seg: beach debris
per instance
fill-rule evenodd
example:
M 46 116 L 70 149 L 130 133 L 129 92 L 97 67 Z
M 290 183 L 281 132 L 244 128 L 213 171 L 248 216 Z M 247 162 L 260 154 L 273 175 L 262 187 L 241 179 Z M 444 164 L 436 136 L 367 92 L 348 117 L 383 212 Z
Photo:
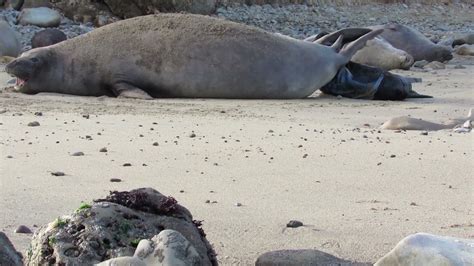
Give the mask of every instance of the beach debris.
M 105 147 L 104 147 L 100 149 L 99 152 L 108 152 L 107 148 Z
M 120 182 L 123 181 L 119 178 L 112 178 L 111 177 L 110 182 Z
M 171 245 L 163 246 L 164 240 L 169 239 L 181 239 L 179 243 L 186 243 L 182 238 L 185 238 L 190 244 L 186 246 L 194 249 L 192 255 L 185 258 L 195 259 L 197 255 L 200 259 L 199 265 L 216 265 L 215 254 L 204 233 L 200 227 L 201 223 L 194 220 L 190 212 L 185 208 L 178 204 L 174 198 L 165 196 L 151 188 L 142 188 L 129 191 L 112 191 L 106 198 L 96 200 L 91 204 L 83 204 L 75 211 L 70 214 L 59 217 L 53 222 L 39 228 L 33 237 L 30 250 L 27 255 L 26 265 L 43 265 L 47 264 L 68 265 L 91 265 L 115 258 L 137 255 L 148 258 L 143 250 L 148 242 L 155 249 L 166 251 L 166 254 L 177 254 L 177 247 Z M 158 235 L 166 229 L 175 230 L 172 232 L 166 232 Z M 174 231 L 179 232 L 183 237 L 177 236 Z M 166 256 L 165 261 L 173 257 Z M 145 240 L 142 245 L 141 240 Z
M 80 151 L 79 152 L 75 152 L 70 155 L 72 156 L 84 156 L 84 153 Z
M 472 122 L 471 120 L 467 120 L 462 125 L 458 126 L 457 126 L 452 130 L 456 133 L 467 133 L 471 132 L 472 128 Z
M 387 254 L 374 264 L 374 266 L 408 265 L 470 265 L 470 262 L 474 262 L 474 240 L 470 239 L 465 239 L 434 235 L 425 233 L 418 233 L 416 234 L 410 235 L 402 240 Z
M 51 172 L 51 175 L 56 176 L 65 176 L 65 173 L 60 171 L 55 171 L 57 172 Z

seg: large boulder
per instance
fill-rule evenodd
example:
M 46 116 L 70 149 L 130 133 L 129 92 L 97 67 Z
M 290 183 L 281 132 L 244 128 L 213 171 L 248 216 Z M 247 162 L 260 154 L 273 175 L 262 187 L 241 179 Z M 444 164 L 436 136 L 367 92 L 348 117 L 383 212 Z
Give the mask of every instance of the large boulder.
M 169 229 L 179 232 L 183 237 L 189 241 L 199 255 L 202 263 L 199 265 L 216 265 L 214 251 L 206 239 L 199 222 L 194 221 L 190 212 L 178 204 L 175 199 L 165 196 L 151 188 L 142 188 L 126 192 L 112 192 L 104 199 L 95 200 L 91 205 L 83 204 L 72 214 L 60 217 L 53 222 L 40 228 L 33 237 L 30 250 L 26 259 L 27 264 L 34 265 L 56 264 L 61 265 L 91 265 L 114 258 L 120 257 L 133 256 L 140 240 L 152 238 L 164 230 Z
M 52 9 L 45 7 L 40 7 L 36 8 L 26 8 L 22 10 L 18 18 L 18 23 L 21 25 L 34 25 L 40 27 L 59 27 L 61 20 L 61 15 L 56 11 Z
M 23 265 L 21 253 L 17 252 L 13 245 L 8 238 L 3 232 L 0 232 L 0 265 L 18 266 Z
M 474 240 L 440 236 L 423 233 L 418 233 L 409 236 L 400 241 L 392 250 L 378 261 L 376 262 L 374 266 L 387 266 L 410 265 L 444 265 L 448 266 L 467 265 L 471 265 L 474 261 Z
M 34 34 L 33 39 L 32 37 L 31 44 L 32 48 L 44 47 L 47 46 L 55 44 L 63 41 L 67 39 L 67 36 L 61 30 L 55 29 L 45 29 Z
M 321 266 L 367 266 L 372 264 L 367 263 L 363 263 L 353 262 L 341 259 L 336 257 L 332 255 L 321 251 L 308 249 L 302 249 L 300 250 L 280 250 L 268 252 L 263 254 L 259 256 L 255 264 L 257 266 L 279 266 L 283 265 L 288 266 L 298 266 L 302 265 Z
M 7 22 L 0 19 L 0 57 L 5 56 L 17 57 L 21 51 L 21 44 L 18 39 L 18 37 L 14 30 L 11 28 Z
M 171 266 L 182 265 L 197 266 L 204 265 L 199 254 L 189 241 L 177 231 L 171 230 L 164 230 L 150 240 L 141 240 L 138 245 L 133 257 L 121 257 L 108 260 L 96 265 L 99 266 L 105 266 L 150 265 L 158 265 Z

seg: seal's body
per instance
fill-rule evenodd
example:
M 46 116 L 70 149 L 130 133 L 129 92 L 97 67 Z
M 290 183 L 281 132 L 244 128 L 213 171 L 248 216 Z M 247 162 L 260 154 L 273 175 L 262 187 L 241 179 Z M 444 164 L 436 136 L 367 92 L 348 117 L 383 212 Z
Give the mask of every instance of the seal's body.
M 415 61 L 425 60 L 430 61 L 437 61 L 442 62 L 450 60 L 453 58 L 451 49 L 444 46 L 435 44 L 418 31 L 410 27 L 398 24 L 390 24 L 386 25 L 382 25 L 370 27 L 372 29 L 385 29 L 381 36 L 383 38 L 396 48 L 400 49 L 407 52 L 413 57 Z
M 367 33 L 341 50 L 337 47 L 328 47 L 266 32 L 262 30 L 228 21 L 198 15 L 165 14 L 138 17 L 113 23 L 76 38 L 52 46 L 30 50 L 18 59 L 7 65 L 6 70 L 20 80 L 20 91 L 27 93 L 52 92 L 91 96 L 108 95 L 137 98 L 167 97 L 226 98 L 305 98 L 328 82 L 335 76 L 340 67 L 346 64 L 354 53 L 365 45 L 366 41 L 381 33 L 381 30 Z

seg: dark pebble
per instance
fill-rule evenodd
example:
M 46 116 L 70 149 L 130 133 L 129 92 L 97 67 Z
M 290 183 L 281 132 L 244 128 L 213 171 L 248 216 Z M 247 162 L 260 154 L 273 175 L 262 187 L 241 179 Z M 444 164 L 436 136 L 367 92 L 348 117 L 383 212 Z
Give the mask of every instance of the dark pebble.
M 157 142 L 155 142 L 151 145 L 155 146 L 159 146 L 159 143 Z
M 34 115 L 37 116 L 42 116 L 43 115 L 42 112 L 35 112 Z
M 111 177 L 110 182 L 121 182 L 122 180 L 118 178 L 112 178 Z
M 295 220 L 292 220 L 288 222 L 286 226 L 290 228 L 296 228 L 304 225 L 303 224 L 303 223 L 299 221 Z
M 16 233 L 25 234 L 31 234 L 32 232 L 28 227 L 24 225 L 21 225 L 17 227 L 14 232 Z
M 72 156 L 84 156 L 84 153 L 82 152 L 75 152 L 70 155 Z
M 106 147 L 102 148 L 98 151 L 101 152 L 107 152 L 108 151 Z
M 124 167 L 128 167 L 132 166 L 131 163 L 124 163 L 123 165 Z
M 197 137 L 196 136 L 196 134 L 194 133 L 192 133 L 188 136 L 191 138 Z
M 58 171 L 56 172 L 52 172 L 51 175 L 56 176 L 65 176 L 65 173 L 63 172 Z
M 40 126 L 40 123 L 36 121 L 34 121 L 29 123 L 26 125 L 32 127 Z
M 428 135 L 428 132 L 426 131 L 424 131 L 419 134 L 423 135 Z
M 396 156 L 397 155 L 392 155 L 394 154 L 390 155 L 390 158 L 395 158 Z

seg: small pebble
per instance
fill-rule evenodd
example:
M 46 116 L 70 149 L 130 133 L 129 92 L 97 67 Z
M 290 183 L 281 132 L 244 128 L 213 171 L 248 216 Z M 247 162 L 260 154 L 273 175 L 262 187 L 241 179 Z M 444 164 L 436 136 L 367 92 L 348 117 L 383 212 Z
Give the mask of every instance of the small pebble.
M 155 142 L 151 145 L 155 146 L 159 146 L 159 143 L 157 142 Z
M 32 127 L 40 126 L 40 123 L 36 121 L 34 121 L 29 123 L 26 125 Z
M 70 155 L 72 156 L 84 156 L 84 153 L 79 151 L 80 152 L 75 152 Z
M 112 178 L 111 177 L 110 182 L 120 182 L 123 181 L 119 178 Z
M 290 220 L 287 224 L 286 226 L 290 228 L 296 228 L 304 225 L 303 224 L 303 223 L 299 221 L 295 220 Z
M 51 175 L 56 176 L 65 176 L 65 173 L 63 172 L 58 171 L 56 172 L 51 172 Z
M 235 206 L 240 207 L 243 205 L 240 203 L 235 203 Z
M 108 151 L 106 147 L 102 148 L 98 151 L 101 152 L 107 152 Z
M 124 167 L 128 167 L 132 166 L 131 163 L 124 163 L 123 165 Z
M 42 116 L 43 115 L 42 112 L 35 112 L 34 115 L 37 116 Z
M 16 233 L 23 234 L 31 234 L 32 232 L 28 227 L 24 225 L 21 225 L 17 227 L 14 232 Z
M 392 155 L 394 154 L 390 155 L 390 158 L 395 158 L 396 156 L 397 155 Z
M 194 133 L 192 133 L 188 136 L 191 138 L 195 138 L 196 136 L 196 134 Z
M 424 131 L 419 134 L 421 135 L 428 135 L 428 132 L 426 131 Z

